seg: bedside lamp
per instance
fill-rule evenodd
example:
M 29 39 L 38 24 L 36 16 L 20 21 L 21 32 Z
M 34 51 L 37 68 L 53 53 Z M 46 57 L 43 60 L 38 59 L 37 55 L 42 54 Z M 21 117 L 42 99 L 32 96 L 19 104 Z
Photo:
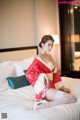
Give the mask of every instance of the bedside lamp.
M 59 44 L 59 38 L 58 34 L 52 34 L 54 35 L 50 35 L 52 36 L 54 40 L 54 44 Z

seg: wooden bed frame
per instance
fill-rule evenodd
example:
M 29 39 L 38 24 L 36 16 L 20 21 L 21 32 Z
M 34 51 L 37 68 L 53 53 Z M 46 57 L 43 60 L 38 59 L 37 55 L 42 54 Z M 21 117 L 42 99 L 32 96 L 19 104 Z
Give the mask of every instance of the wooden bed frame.
M 32 56 L 36 56 L 38 53 L 38 47 L 36 46 L 27 46 L 29 47 L 24 47 L 10 48 L 0 49 L 0 62 L 9 61 L 15 61 L 25 59 Z

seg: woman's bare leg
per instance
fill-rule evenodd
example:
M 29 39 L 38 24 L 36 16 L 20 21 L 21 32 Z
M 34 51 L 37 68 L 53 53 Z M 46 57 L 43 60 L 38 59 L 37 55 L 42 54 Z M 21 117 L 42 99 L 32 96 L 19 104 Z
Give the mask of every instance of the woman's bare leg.
M 46 102 L 44 102 L 38 105 L 37 109 L 40 109 L 54 106 L 62 104 L 68 104 L 76 102 L 76 98 L 70 94 L 68 93 L 63 92 L 58 90 L 52 89 L 51 89 L 47 91 L 46 96 L 46 97 L 48 101 Z

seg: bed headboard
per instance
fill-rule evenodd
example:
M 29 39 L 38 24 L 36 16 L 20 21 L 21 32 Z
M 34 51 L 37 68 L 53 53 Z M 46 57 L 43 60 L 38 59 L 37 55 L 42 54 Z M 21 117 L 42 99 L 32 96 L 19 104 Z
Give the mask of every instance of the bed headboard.
M 24 59 L 32 56 L 36 56 L 38 53 L 38 47 L 36 46 L 30 46 L 28 47 L 22 47 L 12 48 L 0 49 L 0 62 L 7 61 L 13 61 L 14 60 L 15 61 Z

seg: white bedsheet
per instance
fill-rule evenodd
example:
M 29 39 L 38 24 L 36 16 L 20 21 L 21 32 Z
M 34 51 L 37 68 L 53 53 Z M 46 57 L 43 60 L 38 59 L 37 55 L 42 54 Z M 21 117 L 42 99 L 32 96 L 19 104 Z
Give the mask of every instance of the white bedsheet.
M 33 111 L 34 97 L 35 99 L 34 91 L 32 87 L 33 86 L 28 86 L 17 89 L 10 89 L 9 87 L 9 89 L 2 92 L 0 92 L 0 120 L 2 120 L 1 118 L 1 114 L 3 113 L 7 113 L 7 119 L 5 120 L 80 120 L 80 81 L 79 79 L 75 79 L 66 77 L 62 77 L 62 79 L 65 85 L 66 86 L 71 89 L 71 93 L 74 94 L 77 98 L 77 102 L 75 103 L 59 105 L 57 106 L 43 109 L 35 110 Z

